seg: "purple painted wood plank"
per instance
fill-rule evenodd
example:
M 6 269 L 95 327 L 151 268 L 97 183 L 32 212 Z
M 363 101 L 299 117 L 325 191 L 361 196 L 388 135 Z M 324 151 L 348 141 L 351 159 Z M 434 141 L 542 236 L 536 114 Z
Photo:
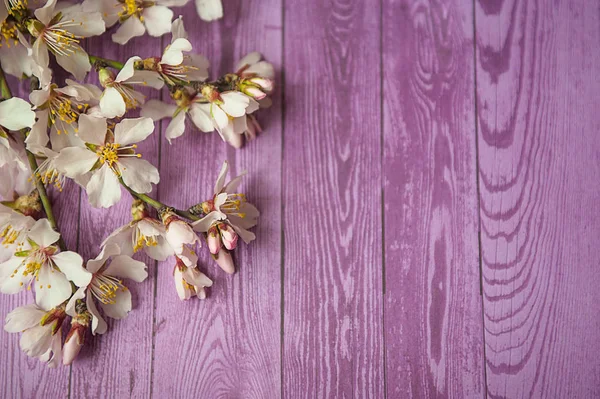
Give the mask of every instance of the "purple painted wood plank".
M 488 393 L 490 397 L 600 397 L 600 363 L 597 356 L 600 345 L 599 275 L 600 251 L 597 242 L 600 231 L 600 216 L 596 209 L 600 199 L 598 180 L 600 173 L 598 132 L 600 125 L 600 82 L 597 77 L 600 70 L 600 22 L 597 2 L 508 1 L 498 2 L 481 1 L 476 4 L 477 63 L 477 91 L 481 204 L 482 248 Z
M 135 255 L 136 259 L 143 261 L 148 265 L 149 277 L 141 284 L 125 280 L 125 284 L 132 292 L 133 310 L 126 319 L 114 320 L 106 318 L 109 328 L 105 335 L 89 336 L 81 353 L 72 366 L 71 385 L 71 397 L 148 397 L 150 393 L 151 351 L 155 274 L 156 262 L 145 256 L 143 252 Z M 113 231 L 131 220 L 130 206 L 132 197 L 122 189 L 122 200 L 110 209 L 97 209 L 92 207 L 85 192 L 81 195 L 80 238 L 80 254 L 86 259 L 93 258 L 99 253 L 101 242 Z M 148 37 L 138 38 L 123 46 L 110 42 L 108 37 L 90 39 L 87 44 L 88 53 L 125 62 L 129 56 L 138 55 L 142 57 L 159 56 L 162 52 L 161 39 Z M 142 157 L 158 167 L 158 151 L 159 127 L 157 123 L 155 133 L 139 145 L 138 152 L 144 155 Z M 158 98 L 158 92 L 145 89 L 144 94 L 149 94 L 148 98 Z
M 0 397 L 5 398 L 57 397 L 66 397 L 68 393 L 69 369 L 61 367 L 52 370 L 37 360 L 27 357 L 21 350 L 19 346 L 20 334 L 9 334 L 2 328 L 0 332 L 0 383 Z M 78 217 L 79 187 L 74 185 L 67 185 L 62 193 L 49 189 L 49 194 L 53 202 L 58 225 L 62 230 L 64 239 L 69 248 L 76 249 L 78 225 Z M 33 295 L 30 291 L 15 295 L 2 295 L 0 302 L 0 320 L 3 327 L 6 315 L 16 307 L 36 302 Z M 29 82 L 25 80 L 21 81 L 10 78 L 9 83 L 14 95 L 28 100 L 29 92 Z
M 483 336 L 478 258 L 478 215 L 474 112 L 473 25 L 472 4 L 458 0 L 414 2 L 385 0 L 383 9 L 384 131 L 385 262 L 386 278 L 385 329 L 386 336 L 387 392 L 389 397 L 483 397 L 485 388 L 483 361 Z
M 162 141 L 161 174 L 165 182 L 160 189 L 160 201 L 184 208 L 209 198 L 220 166 L 225 159 L 229 160 L 233 175 L 247 169 L 249 173 L 242 186 L 251 202 L 255 203 L 262 214 L 256 229 L 257 240 L 247 247 L 241 244 L 235 253 L 238 273 L 233 276 L 226 275 L 202 249 L 199 266 L 214 282 L 207 299 L 182 302 L 178 299 L 172 278 L 173 260 L 159 264 L 156 313 L 153 388 L 154 396 L 199 397 L 215 398 L 219 397 L 274 398 L 280 396 L 280 254 L 281 220 L 280 216 L 281 142 L 281 101 L 277 95 L 269 111 L 260 111 L 258 117 L 265 130 L 263 134 L 240 150 L 234 150 L 223 143 L 216 133 L 205 135 L 189 124 L 184 136 L 173 141 L 172 145 Z M 256 1 L 225 1 L 225 20 L 208 24 L 203 22 L 189 23 L 193 19 L 184 19 L 194 49 L 208 57 L 213 67 L 212 76 L 232 71 L 237 60 L 250 51 L 259 50 L 279 71 L 281 55 L 281 0 Z M 182 14 L 195 15 L 194 5 L 189 5 Z M 162 124 L 165 131 L 168 122 Z
M 314 1 L 310 2 L 285 2 L 285 121 L 283 189 L 285 245 L 284 254 L 284 300 L 283 386 L 285 397 L 327 398 L 340 397 L 384 397 L 384 381 L 381 229 L 380 110 L 380 11 L 377 3 L 366 1 Z

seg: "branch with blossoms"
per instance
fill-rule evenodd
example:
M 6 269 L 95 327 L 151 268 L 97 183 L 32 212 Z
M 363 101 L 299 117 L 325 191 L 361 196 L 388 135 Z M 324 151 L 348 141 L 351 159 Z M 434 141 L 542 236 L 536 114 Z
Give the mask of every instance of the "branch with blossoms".
M 214 260 L 228 274 L 236 272 L 232 255 L 240 239 L 248 245 L 256 236 L 249 230 L 257 224 L 259 212 L 239 189 L 244 174 L 227 181 L 229 165 L 224 162 L 211 193 L 186 209 L 177 209 L 148 195 L 161 179 L 157 167 L 143 159 L 136 146 L 155 132 L 155 120 L 171 118 L 164 134 L 169 143 L 186 133 L 186 119 L 199 131 L 207 133 L 216 131 L 223 141 L 238 149 L 262 131 L 255 114 L 270 105 L 274 68 L 257 53 L 249 53 L 232 71 L 210 82 L 207 58 L 194 53 L 181 17 L 175 18 L 169 7 L 184 6 L 188 0 L 85 0 L 80 5 L 50 0 L 38 5 L 34 0 L 5 0 L 0 3 L 0 205 L 0 293 L 16 294 L 26 290 L 34 292 L 35 303 L 13 309 L 6 318 L 5 331 L 22 334 L 20 344 L 24 353 L 52 366 L 72 363 L 83 345 L 88 331 L 95 335 L 107 332 L 106 318 L 124 319 L 132 309 L 131 294 L 126 285 L 143 282 L 148 276 L 146 263 L 134 259 L 141 250 L 157 262 L 173 258 L 175 290 L 180 299 L 205 298 L 213 281 L 199 269 L 197 251 L 203 242 Z M 108 209 L 121 200 L 121 186 L 132 195 L 131 221 L 105 237 L 95 258 L 85 260 L 65 245 L 54 216 L 48 189 L 61 193 L 66 184 L 77 184 L 85 190 L 91 206 Z M 157 37 L 170 32 L 172 41 L 159 56 L 143 59 L 134 55 L 125 60 L 113 60 L 85 52 L 85 38 L 107 34 L 110 27 L 112 41 L 121 44 L 145 33 Z M 199 16 L 206 21 L 222 17 L 221 0 L 195 0 Z M 31 92 L 27 100 L 13 96 L 4 73 L 30 80 Z M 172 102 L 147 101 L 139 86 L 168 91 Z M 50 67 L 52 60 L 73 77 L 59 86 Z M 100 86 L 85 82 L 89 74 L 97 74 Z M 140 117 L 128 116 L 138 110 Z

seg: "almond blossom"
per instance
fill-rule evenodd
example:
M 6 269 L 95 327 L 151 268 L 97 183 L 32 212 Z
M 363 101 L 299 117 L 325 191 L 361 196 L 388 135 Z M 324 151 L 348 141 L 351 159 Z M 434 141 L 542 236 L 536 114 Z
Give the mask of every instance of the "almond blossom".
M 33 145 L 44 147 L 50 141 L 55 152 L 63 148 L 77 145 L 82 146 L 83 142 L 77 137 L 79 116 L 84 113 L 92 106 L 96 106 L 102 93 L 97 86 L 89 84 L 80 84 L 67 78 L 67 85 L 61 88 L 54 84 L 49 85 L 39 90 L 33 91 L 29 97 L 35 108 L 37 120 L 26 140 L 29 150 Z M 48 126 L 50 126 L 50 136 L 48 136 Z
M 88 261 L 85 268 L 93 276 L 88 284 L 79 288 L 68 302 L 66 310 L 69 315 L 73 316 L 77 315 L 76 302 L 85 298 L 85 304 L 92 318 L 91 327 L 93 335 L 106 333 L 107 325 L 96 306 L 97 301 L 105 316 L 117 319 L 124 319 L 132 308 L 130 292 L 121 279 L 129 279 L 139 283 L 145 280 L 148 275 L 145 264 L 121 253 L 117 244 L 110 244 L 103 248 L 96 258 Z
M 172 37 L 171 42 L 165 49 L 161 58 L 149 58 L 143 61 L 144 70 L 152 70 L 158 72 L 164 81 L 172 85 L 178 82 L 188 83 L 191 81 L 205 81 L 208 77 L 208 72 L 209 62 L 204 56 L 197 54 L 183 54 L 192 51 L 192 46 L 187 37 L 182 18 L 181 16 L 173 22 L 171 27 Z
M 213 282 L 204 274 L 197 269 L 197 267 L 187 267 L 184 262 L 178 257 L 176 257 L 176 263 L 173 274 L 176 290 L 180 299 L 183 300 L 189 300 L 192 296 L 196 296 L 201 299 L 207 298 L 205 288 L 211 287 Z
M 107 118 L 121 117 L 129 110 L 134 109 L 143 104 L 145 100 L 145 96 L 133 88 L 133 85 L 142 85 L 160 89 L 164 84 L 157 73 L 150 71 L 134 70 L 134 64 L 142 60 L 139 56 L 130 57 L 116 76 L 113 72 L 105 68 L 101 69 L 99 73 L 100 82 L 105 89 L 100 98 L 99 106 L 101 115 Z
M 265 99 L 267 95 L 272 92 L 274 85 L 273 81 L 275 77 L 274 69 L 272 64 L 262 59 L 262 55 L 257 52 L 251 52 L 239 61 L 236 67 L 236 74 L 242 79 L 238 84 L 241 91 L 259 101 Z M 264 103 L 260 107 L 267 107 L 271 103 Z
M 36 291 L 36 302 L 42 309 L 50 309 L 59 305 L 71 296 L 72 290 L 69 280 L 79 286 L 86 285 L 91 280 L 91 274 L 83 269 L 81 257 L 76 253 L 71 251 L 59 252 L 59 248 L 54 244 L 60 239 L 60 234 L 53 230 L 47 219 L 39 219 L 27 234 L 27 241 L 23 243 L 23 249 L 17 252 L 8 260 L 0 264 L 0 292 L 7 294 L 15 294 L 33 285 Z
M 157 0 L 153 1 L 137 0 L 86 0 L 83 4 L 85 10 L 96 11 L 100 11 L 104 18 L 107 27 L 110 27 L 119 22 L 120 26 L 112 36 L 113 41 L 120 44 L 125 44 L 134 37 L 141 36 L 147 31 L 150 36 L 158 37 L 169 32 L 173 13 L 168 7 L 175 6 L 184 6 L 189 0 Z
M 107 237 L 101 245 L 104 246 L 111 244 L 115 244 L 119 245 L 122 254 L 128 255 L 132 255 L 142 249 L 151 258 L 159 261 L 163 261 L 173 254 L 173 250 L 165 238 L 166 230 L 164 226 L 157 220 L 150 217 L 144 205 L 140 200 L 135 200 L 132 205 L 132 210 L 133 220 L 125 225 L 117 229 Z
M 85 187 L 91 204 L 96 207 L 110 207 L 121 199 L 120 179 L 130 188 L 139 193 L 149 193 L 152 189 L 152 184 L 159 183 L 159 174 L 157 168 L 145 160 L 141 159 L 141 154 L 136 153 L 137 143 L 147 138 L 154 131 L 154 123 L 148 118 L 124 119 L 113 128 L 109 127 L 106 119 L 81 114 L 79 121 L 80 132 L 79 137 L 86 143 L 86 147 L 69 147 L 61 150 L 56 163 L 59 170 L 69 177 L 75 178 L 90 173 L 89 180 Z
M 3 262 L 9 259 L 14 253 L 22 250 L 24 242 L 26 241 L 29 230 L 35 224 L 35 220 L 30 216 L 26 216 L 4 205 L 0 204 L 0 262 Z
M 56 367 L 60 362 L 62 350 L 62 325 L 66 317 L 64 307 L 60 307 L 47 311 L 35 305 L 26 305 L 15 309 L 7 315 L 4 330 L 10 333 L 22 333 L 20 341 L 20 347 L 28 356 L 37 358 L 41 361 L 48 364 L 49 367 Z
M 49 62 L 48 52 L 54 53 L 58 64 L 67 71 L 73 74 L 77 80 L 82 80 L 91 69 L 91 65 L 87 54 L 80 45 L 81 39 L 102 34 L 105 30 L 105 25 L 99 12 L 94 13 L 84 12 L 80 5 L 75 5 L 55 12 L 57 0 L 48 0 L 44 7 L 36 9 L 34 13 L 36 18 L 28 21 L 27 27 L 31 35 L 36 38 L 32 48 L 32 57 L 39 68 L 38 72 L 33 72 L 39 79 L 42 88 L 50 83 Z
M 199 238 L 191 225 L 179 218 L 174 212 L 168 210 L 162 213 L 161 217 L 166 230 L 165 238 L 173 250 L 176 256 L 182 260 L 187 267 L 195 267 L 198 259 L 195 253 L 191 247 L 201 244 Z
M 220 239 L 231 246 L 235 247 L 236 240 L 233 236 L 234 233 L 240 236 L 245 243 L 248 243 L 255 239 L 255 235 L 251 232 L 247 230 L 256 225 L 259 214 L 258 210 L 251 204 L 246 201 L 246 195 L 236 192 L 241 180 L 245 176 L 245 172 L 226 183 L 225 182 L 229 167 L 226 160 L 222 167 L 215 185 L 213 198 L 200 204 L 201 209 L 206 216 L 199 220 L 192 223 L 194 230 L 201 232 L 208 232 L 214 226 L 219 232 Z M 229 225 L 235 231 L 233 232 L 229 229 Z

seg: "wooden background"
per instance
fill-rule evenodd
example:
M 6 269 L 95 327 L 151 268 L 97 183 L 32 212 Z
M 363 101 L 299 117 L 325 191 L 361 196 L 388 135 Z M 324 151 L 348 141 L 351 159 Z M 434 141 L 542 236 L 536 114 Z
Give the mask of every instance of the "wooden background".
M 200 265 L 215 282 L 206 301 L 179 302 L 172 283 L 172 264 L 149 261 L 150 279 L 134 287 L 134 310 L 126 320 L 111 323 L 107 335 L 91 339 L 73 366 L 49 370 L 19 352 L 17 336 L 0 333 L 0 397 L 347 398 L 530 398 L 592 398 L 600 396 L 600 270 L 600 184 L 600 8 L 596 1 L 495 0 L 464 1 L 354 0 L 224 0 L 226 18 L 211 24 L 197 22 L 193 4 L 174 12 L 183 15 L 195 48 L 210 58 L 213 76 L 231 70 L 240 57 L 256 49 L 276 66 L 278 87 L 272 108 L 258 116 L 266 132 L 239 152 L 227 146 L 214 134 L 207 135 L 191 129 L 171 145 L 158 133 L 142 144 L 141 153 L 160 168 L 162 182 L 154 193 L 162 201 L 183 208 L 209 196 L 220 163 L 228 158 L 235 172 L 250 170 L 244 189 L 262 212 L 255 243 L 237 251 L 238 274 L 227 277 L 205 256 Z M 108 212 L 89 207 L 86 194 L 72 184 L 56 198 L 60 226 L 70 247 L 94 257 L 104 236 L 128 220 L 129 198 Z M 124 61 L 129 55 L 158 56 L 170 37 L 138 38 L 121 48 L 106 39 L 88 41 L 89 52 Z M 0 317 L 29 300 L 25 295 L 2 297 Z

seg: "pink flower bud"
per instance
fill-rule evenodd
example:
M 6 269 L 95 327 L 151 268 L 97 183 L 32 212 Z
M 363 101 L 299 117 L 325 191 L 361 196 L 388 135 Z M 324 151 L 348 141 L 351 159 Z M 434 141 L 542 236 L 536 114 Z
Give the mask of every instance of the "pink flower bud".
M 74 360 L 79 353 L 84 343 L 84 338 L 85 334 L 86 326 L 80 324 L 75 320 L 72 321 L 72 326 L 68 334 L 63 347 L 63 365 L 70 365 Z
M 238 236 L 234 230 L 230 225 L 221 222 L 218 226 L 221 236 L 222 242 L 226 249 L 231 250 L 235 249 L 238 241 Z
M 272 91 L 273 87 L 273 81 L 269 79 L 259 77 L 255 77 L 249 80 L 251 81 L 251 82 L 259 86 L 264 90 L 268 92 Z
M 218 265 L 228 274 L 235 274 L 235 267 L 232 258 L 230 254 L 227 250 L 221 249 L 217 255 L 212 255 Z
M 219 232 L 216 226 L 211 226 L 208 231 L 207 234 L 207 243 L 211 254 L 217 254 L 220 250 L 222 246 L 221 238 L 220 237 Z
M 266 97 L 266 93 L 265 93 L 258 88 L 256 87 L 252 86 L 248 87 L 244 90 L 246 94 L 252 97 L 256 100 L 260 100 Z

